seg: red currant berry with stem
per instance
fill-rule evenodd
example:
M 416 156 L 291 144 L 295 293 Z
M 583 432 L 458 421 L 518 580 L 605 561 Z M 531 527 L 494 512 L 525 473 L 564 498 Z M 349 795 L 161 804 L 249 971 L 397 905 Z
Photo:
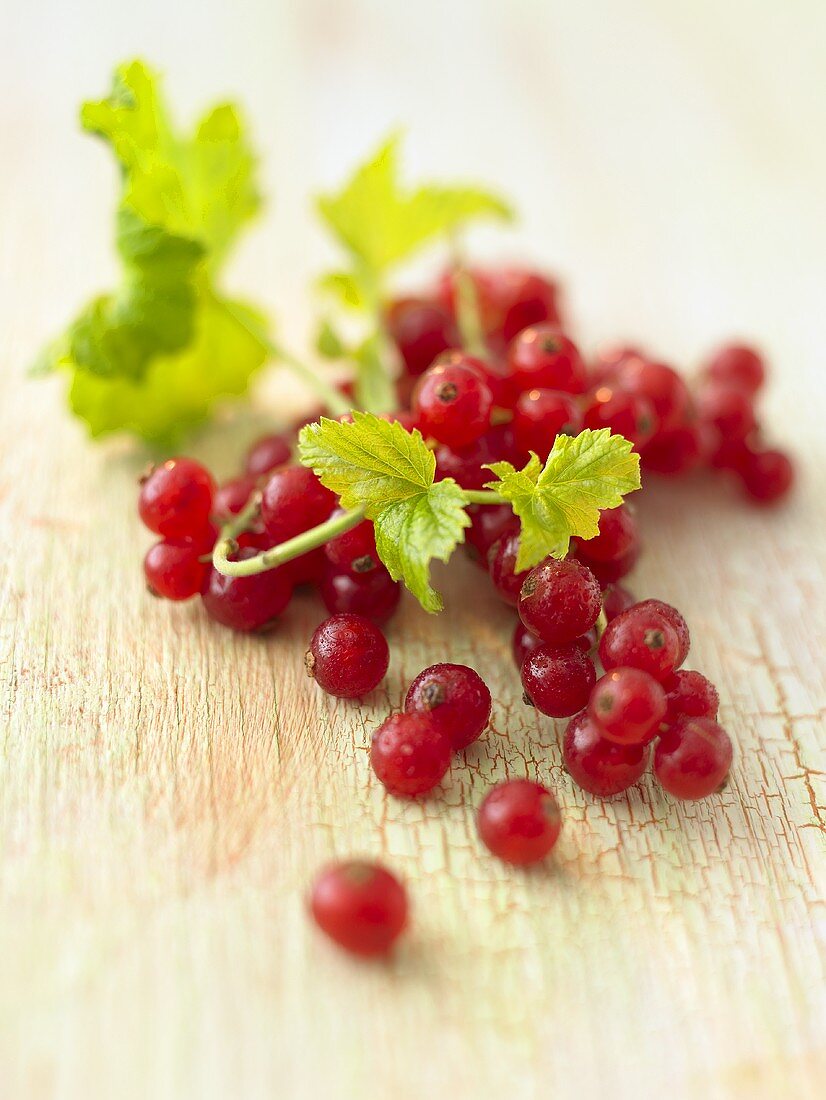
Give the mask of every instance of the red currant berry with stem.
M 587 387 L 586 368 L 576 345 L 552 325 L 536 325 L 521 331 L 511 344 L 508 353 L 508 360 L 514 385 L 520 390 L 547 389 L 573 394 L 583 394 Z
M 463 749 L 478 739 L 488 723 L 491 711 L 491 695 L 487 686 L 475 670 L 461 664 L 440 663 L 423 670 L 410 685 L 405 700 L 405 712 L 428 714 L 432 722 L 450 741 L 454 752 Z
M 532 450 L 545 462 L 558 434 L 577 435 L 582 427 L 582 415 L 576 402 L 570 394 L 544 389 L 532 389 L 521 394 L 514 409 L 513 430 L 516 444 L 524 454 Z
M 386 315 L 387 330 L 398 349 L 408 374 L 418 376 L 431 366 L 436 357 L 446 350 L 455 346 L 458 341 L 455 325 L 449 313 L 439 304 L 424 299 L 411 297 L 399 299 L 391 304 Z
M 736 386 L 751 394 L 756 394 L 763 386 L 766 374 L 765 366 L 762 357 L 753 348 L 739 344 L 730 344 L 719 349 L 707 364 L 706 375 L 711 381 Z
M 577 785 L 589 793 L 602 798 L 611 797 L 629 788 L 641 778 L 647 767 L 649 752 L 647 745 L 635 744 L 619 744 L 605 739 L 586 710 L 571 719 L 566 729 L 563 741 L 563 763 L 566 770 Z
M 337 499 L 321 483 L 312 471 L 306 467 L 291 465 L 282 468 L 271 475 L 264 486 L 262 493 L 261 519 L 273 545 L 277 545 L 305 532 L 327 520 L 332 512 Z
M 211 567 L 202 596 L 203 605 L 210 618 L 232 629 L 242 632 L 262 633 L 270 629 L 289 604 L 293 589 L 293 577 L 288 567 L 280 567 L 254 575 L 243 577 L 226 576 Z M 239 549 L 235 560 L 242 561 L 255 556 L 259 551 L 253 547 Z
M 365 519 L 360 523 L 336 536 L 324 545 L 324 552 L 327 559 L 336 569 L 360 576 L 382 567 L 376 548 L 374 528 L 372 522 Z M 331 519 L 345 514 L 344 510 L 338 509 L 331 515 Z
M 377 864 L 360 861 L 349 861 L 328 866 L 316 879 L 310 897 L 310 909 L 316 924 L 333 941 L 352 954 L 368 957 L 387 954 L 407 925 L 409 908 L 405 889 L 393 874 Z
M 608 585 L 603 592 L 603 608 L 605 612 L 607 623 L 611 621 L 624 611 L 627 610 L 637 602 L 632 592 L 620 583 Z
M 674 797 L 683 800 L 693 800 L 703 798 L 721 789 L 728 775 L 733 757 L 732 743 L 726 731 L 711 718 L 685 716 L 666 731 L 657 743 L 654 756 L 654 773 L 661 786 Z
M 527 570 L 516 572 L 516 564 L 519 547 L 519 532 L 515 529 L 506 531 L 490 548 L 489 555 L 488 571 L 497 593 L 505 602 L 514 607 L 518 604 L 523 583 L 529 574 Z
M 442 445 L 436 448 L 436 478 L 440 480 L 446 477 L 452 477 L 463 489 L 476 490 L 482 489 L 486 483 L 491 481 L 493 476 L 490 470 L 485 468 L 485 464 L 503 460 L 517 462 L 520 456 L 515 446 L 511 425 L 498 425 L 491 428 L 476 441 L 463 448 L 455 449 Z
M 651 610 L 656 611 L 664 617 L 676 632 L 679 644 L 677 667 L 681 666 L 688 656 L 691 640 L 689 628 L 683 615 L 673 606 L 659 599 L 650 598 L 636 604 L 636 609 Z
M 195 535 L 209 524 L 215 486 L 212 476 L 206 468 L 192 459 L 183 457 L 170 459 L 153 469 L 142 479 L 138 501 L 139 517 L 150 530 L 166 538 L 186 538 Z
M 465 447 L 479 438 L 489 426 L 492 403 L 491 391 L 473 365 L 473 360 L 466 356 L 448 363 L 438 361 L 420 378 L 413 395 L 413 410 L 423 435 L 437 440 L 453 448 Z
M 385 676 L 389 662 L 389 649 L 385 638 L 380 629 L 366 617 L 352 614 L 337 614 L 324 621 L 314 632 L 305 659 L 307 671 L 325 692 L 340 698 L 359 698 L 371 692 Z
M 607 625 L 599 644 L 599 656 L 606 671 L 623 666 L 641 669 L 662 683 L 672 676 L 679 664 L 680 643 L 676 632 L 665 617 L 654 609 L 641 608 L 637 605 L 618 616 Z
M 547 558 L 530 571 L 521 589 L 518 606 L 520 616 L 524 624 L 543 641 L 553 644 L 563 644 L 574 640 L 587 632 L 597 620 L 601 607 L 601 592 L 599 584 L 590 569 L 574 558 L 561 559 Z
M 494 543 L 507 532 L 518 529 L 518 524 L 509 505 L 470 505 L 466 510 L 472 525 L 465 531 L 465 546 L 470 556 L 480 564 L 483 568 L 487 568 L 488 554 Z
M 790 459 L 785 453 L 777 450 L 768 450 L 760 451 L 748 450 L 738 470 L 745 492 L 754 502 L 766 506 L 776 504 L 787 496 L 793 485 L 794 479 L 794 468 Z
M 702 388 L 698 397 L 698 411 L 701 419 L 712 427 L 717 434 L 717 438 L 729 441 L 746 438 L 757 426 L 751 393 L 733 385 L 716 384 Z
M 621 435 L 627 439 L 639 450 L 651 440 L 658 426 L 658 422 L 652 403 L 645 397 L 639 394 L 632 394 L 615 387 L 603 384 L 596 389 L 587 397 L 583 417 L 583 424 L 586 429 L 597 430 L 607 427 L 612 433 Z
M 259 439 L 250 447 L 245 459 L 245 471 L 250 477 L 257 478 L 289 463 L 292 458 L 290 438 L 284 435 L 274 434 L 265 436 Z
M 719 695 L 714 684 L 699 672 L 693 670 L 677 671 L 673 678 L 667 682 L 667 709 L 664 721 L 667 725 L 671 725 L 681 716 L 716 718 L 719 706 Z
M 588 703 L 588 713 L 606 739 L 622 744 L 645 744 L 655 736 L 666 713 L 666 695 L 661 684 L 647 673 L 635 668 L 621 667 L 607 672 L 595 685 Z
M 601 510 L 599 518 L 599 532 L 594 538 L 587 540 L 577 539 L 578 555 L 591 561 L 610 562 L 626 556 L 635 546 L 639 538 L 637 524 L 631 511 L 626 505 L 609 510 Z
M 175 601 L 185 600 L 199 593 L 205 584 L 211 565 L 199 559 L 205 554 L 204 548 L 195 541 L 187 539 L 168 539 L 155 543 L 146 554 L 144 561 L 144 570 L 148 588 L 153 595 Z
M 336 569 L 328 563 L 320 582 L 320 594 L 326 608 L 332 614 L 353 614 L 362 616 L 378 624 L 383 624 L 395 614 L 401 598 L 401 585 L 393 581 L 388 572 L 383 566 L 366 574 L 356 575 Z
M 695 424 L 687 424 L 659 431 L 653 439 L 642 449 L 642 462 L 646 470 L 667 477 L 674 477 L 686 475 L 699 466 L 703 458 L 703 444 L 699 427 Z
M 373 735 L 371 747 L 371 764 L 377 777 L 390 793 L 398 796 L 415 797 L 428 793 L 440 783 L 449 769 L 451 757 L 451 743 L 448 737 L 438 728 L 429 714 L 417 713 L 402 713 L 389 716 L 378 728 Z
M 525 658 L 532 652 L 544 644 L 541 640 L 525 627 L 520 619 L 516 624 L 512 638 L 512 652 L 517 669 L 521 670 Z
M 215 493 L 213 504 L 213 516 L 217 522 L 224 523 L 243 510 L 256 486 L 255 479 L 249 476 L 243 475 L 227 481 L 220 485 Z
M 691 398 L 688 388 L 680 375 L 669 366 L 639 356 L 625 361 L 617 371 L 616 385 L 627 392 L 648 400 L 653 407 L 660 430 L 672 428 L 683 422 L 691 407 Z
M 499 783 L 488 792 L 478 811 L 477 826 L 481 840 L 494 855 L 508 863 L 516 865 L 529 865 L 544 859 L 556 845 L 561 829 L 561 814 L 556 800 L 551 792 L 540 784 L 524 779 L 515 779 Z
M 565 646 L 542 644 L 528 653 L 522 664 L 521 675 L 526 701 L 548 716 L 556 718 L 568 717 L 576 713 L 586 705 L 596 681 L 596 675 L 593 662 L 575 641 Z

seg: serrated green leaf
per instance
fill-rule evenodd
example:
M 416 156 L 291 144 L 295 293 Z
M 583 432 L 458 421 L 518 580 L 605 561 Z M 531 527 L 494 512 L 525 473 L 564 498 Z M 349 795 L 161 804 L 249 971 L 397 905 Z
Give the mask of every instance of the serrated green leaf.
M 369 270 L 379 273 L 384 272 L 439 236 L 450 234 L 469 221 L 480 217 L 508 220 L 513 216 L 504 200 L 480 188 L 464 187 L 424 186 L 412 191 L 405 190 L 398 180 L 398 151 L 401 137 L 397 134 L 390 137 L 367 162 L 360 166 L 338 194 L 321 197 L 318 202 L 320 213 L 332 231 L 358 262 Z
M 201 421 L 216 398 L 245 390 L 251 373 L 265 360 L 264 347 L 242 332 L 243 325 L 225 312 L 213 279 L 244 223 L 256 212 L 260 202 L 254 182 L 255 161 L 234 108 L 225 104 L 207 113 L 191 136 L 180 136 L 172 127 L 156 75 L 138 60 L 117 69 L 111 94 L 101 101 L 85 103 L 81 113 L 83 127 L 109 143 L 122 168 L 123 189 L 117 216 L 117 249 L 122 265 L 121 282 L 114 292 L 98 296 L 84 308 L 64 336 L 53 344 L 53 365 L 71 371 L 70 405 L 96 435 L 125 428 L 152 440 L 165 437 L 174 427 L 164 409 L 179 410 L 183 426 Z M 214 363 L 204 342 L 206 333 L 221 334 Z M 222 358 L 221 347 L 231 344 L 243 351 Z M 180 390 L 184 378 L 193 386 L 190 396 Z
M 598 535 L 599 510 L 615 508 L 621 504 L 624 495 L 640 488 L 639 458 L 629 441 L 605 428 L 596 431 L 586 430 L 575 437 L 558 436 L 544 468 L 536 455 L 532 454 L 527 465 L 519 472 L 508 462 L 493 463 L 488 466 L 499 479 L 486 485 L 510 502 L 521 523 L 520 542 L 516 565 L 518 571 L 529 569 L 547 556 L 562 557 L 567 553 L 571 537 L 592 538 Z
M 312 468 L 325 486 L 338 496 L 344 509 L 360 509 L 374 522 L 378 553 L 394 580 L 402 580 L 427 611 L 438 611 L 442 606 L 441 596 L 429 585 L 429 562 L 434 559 L 446 561 L 457 544 L 464 540 L 464 529 L 470 525 L 461 488 L 450 478 L 434 484 L 435 458 L 417 430 L 409 434 L 397 421 L 388 422 L 369 413 L 353 412 L 353 423 L 323 419 L 302 429 L 299 438 L 299 453 L 303 464 Z

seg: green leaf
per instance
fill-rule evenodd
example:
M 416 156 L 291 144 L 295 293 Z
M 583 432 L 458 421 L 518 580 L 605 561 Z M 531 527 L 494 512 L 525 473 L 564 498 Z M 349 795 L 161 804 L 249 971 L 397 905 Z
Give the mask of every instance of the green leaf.
M 353 309 L 363 309 L 366 304 L 364 290 L 358 278 L 351 274 L 344 272 L 331 272 L 321 277 L 317 282 L 320 288 L 333 296 L 340 305 Z
M 397 407 L 397 395 L 393 381 L 385 368 L 381 352 L 381 339 L 379 335 L 374 335 L 363 342 L 355 351 L 354 356 L 358 367 L 355 388 L 355 397 L 360 407 L 369 412 L 380 413 Z
M 347 352 L 347 347 L 334 326 L 328 319 L 324 318 L 320 323 L 316 336 L 316 349 L 324 358 L 335 360 L 343 358 Z
M 378 553 L 394 580 L 402 580 L 426 610 L 434 612 L 443 608 L 441 597 L 430 585 L 429 566 L 433 559 L 447 561 L 456 545 L 464 541 L 464 529 L 470 525 L 461 488 L 450 478 L 435 483 L 435 458 L 417 430 L 409 434 L 397 421 L 389 422 L 368 413 L 354 412 L 352 423 L 323 419 L 302 429 L 299 438 L 299 453 L 303 464 L 312 468 L 325 486 L 338 496 L 344 509 L 361 509 L 374 523 Z
M 398 180 L 398 150 L 401 136 L 395 134 L 388 139 L 367 162 L 360 166 L 338 194 L 321 197 L 318 202 L 320 213 L 332 231 L 358 263 L 370 270 L 381 273 L 409 257 L 422 246 L 439 236 L 450 234 L 469 221 L 481 217 L 509 220 L 513 214 L 505 202 L 481 188 L 465 187 L 424 186 L 412 191 L 405 190 Z
M 122 267 L 118 288 L 91 301 L 46 355 L 53 366 L 71 371 L 70 405 L 96 435 L 125 428 L 154 441 L 174 433 L 173 413 L 180 415 L 182 428 L 204 420 L 217 397 L 244 392 L 250 377 L 266 358 L 263 344 L 250 338 L 238 316 L 229 314 L 214 283 L 218 271 L 243 226 L 261 205 L 254 181 L 255 160 L 233 106 L 218 106 L 203 118 L 191 136 L 182 136 L 173 129 L 155 73 L 137 60 L 118 68 L 109 97 L 82 106 L 82 126 L 108 142 L 122 168 L 122 195 L 117 214 L 116 246 Z M 209 333 L 219 339 L 214 354 L 205 342 Z M 189 394 L 182 392 L 184 379 L 192 388 Z
M 492 463 L 489 467 L 498 479 L 485 487 L 496 491 L 511 504 L 521 523 L 520 543 L 516 566 L 518 572 L 530 568 L 547 556 L 562 557 L 567 553 L 572 535 L 588 540 L 598 535 L 599 510 L 615 508 L 622 503 L 623 495 L 640 488 L 639 457 L 628 440 L 606 428 L 595 431 L 585 430 L 575 437 L 558 435 L 544 468 L 536 455 L 532 453 L 528 464 L 519 472 L 508 462 Z

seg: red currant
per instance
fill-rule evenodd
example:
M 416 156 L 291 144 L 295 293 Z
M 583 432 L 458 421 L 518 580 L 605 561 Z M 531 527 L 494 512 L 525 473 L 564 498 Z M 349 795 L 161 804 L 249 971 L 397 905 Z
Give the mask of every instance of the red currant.
M 545 462 L 558 434 L 577 435 L 582 427 L 582 416 L 579 407 L 571 395 L 547 389 L 531 389 L 521 394 L 517 401 L 514 412 L 513 428 L 516 445 L 525 453 L 533 451 Z
M 654 773 L 663 788 L 675 798 L 686 800 L 700 799 L 718 791 L 724 784 L 731 766 L 733 755 L 732 743 L 726 731 L 711 718 L 685 716 L 680 719 L 663 734 L 656 746 L 654 757 Z
M 684 616 L 673 606 L 659 599 L 649 598 L 636 604 L 637 609 L 653 610 L 662 615 L 675 631 L 679 643 L 677 667 L 681 666 L 687 658 L 690 648 L 690 632 Z
M 567 645 L 557 646 L 542 644 L 526 655 L 521 668 L 521 676 L 526 700 L 546 715 L 556 718 L 568 717 L 576 713 L 586 705 L 596 680 L 596 675 L 593 662 L 575 641 Z
M 416 713 L 403 713 L 389 716 L 373 734 L 371 749 L 371 763 L 376 776 L 391 794 L 409 797 L 416 797 L 427 793 L 440 783 L 449 769 L 451 757 L 451 744 L 449 739 L 435 724 L 430 714 Z
M 599 532 L 594 538 L 587 540 L 578 540 L 578 557 L 597 562 L 611 562 L 625 557 L 635 547 L 639 537 L 636 523 L 633 514 L 627 506 L 620 506 L 610 510 L 601 510 L 599 520 Z
M 521 589 L 518 606 L 520 616 L 524 624 L 543 641 L 554 644 L 562 644 L 572 641 L 587 632 L 595 623 L 601 608 L 601 592 L 599 584 L 590 569 L 574 558 L 562 559 L 547 558 L 530 571 Z
M 487 686 L 475 670 L 463 665 L 440 663 L 423 670 L 410 685 L 405 701 L 405 711 L 428 714 L 433 723 L 450 741 L 454 752 L 463 749 L 478 739 L 488 723 L 491 710 L 491 695 Z
M 198 462 L 184 457 L 170 459 L 153 469 L 141 482 L 138 503 L 140 518 L 151 531 L 167 538 L 183 538 L 192 537 L 208 526 L 212 507 L 215 484 L 208 470 Z
M 336 569 L 358 576 L 380 568 L 381 564 L 376 548 L 373 523 L 365 519 L 354 527 L 344 532 L 327 542 L 324 547 L 325 556 Z M 330 518 L 344 514 L 343 510 L 339 509 Z
M 647 672 L 660 682 L 667 681 L 679 665 L 680 644 L 676 631 L 666 618 L 658 610 L 642 608 L 636 605 L 615 618 L 606 628 L 599 643 L 599 656 L 606 671 L 622 666 L 637 668 Z
M 518 463 L 520 455 L 515 446 L 512 429 L 509 425 L 498 425 L 491 428 L 481 437 L 466 447 L 455 450 L 443 445 L 436 448 L 437 479 L 452 477 L 462 488 L 472 490 L 482 489 L 486 483 L 494 479 L 491 471 L 485 468 L 485 464 L 503 460 Z
M 668 725 L 672 724 L 681 716 L 716 718 L 719 706 L 719 695 L 714 684 L 699 672 L 691 670 L 677 671 L 673 678 L 667 682 L 667 709 L 664 721 Z
M 737 386 L 749 393 L 754 394 L 763 387 L 766 373 L 764 362 L 759 354 L 754 349 L 743 345 L 733 344 L 722 347 L 710 360 L 706 369 L 707 376 L 714 382 Z
M 637 602 L 633 594 L 620 583 L 608 585 L 603 592 L 603 608 L 605 612 L 607 623 L 611 621 L 624 611 L 627 610 Z
M 304 466 L 285 466 L 271 475 L 263 488 L 261 514 L 263 524 L 274 545 L 278 545 L 320 524 L 328 519 L 336 503 L 335 496 L 325 488 L 311 470 Z
M 525 658 L 532 652 L 544 644 L 541 640 L 525 627 L 520 619 L 515 626 L 512 641 L 512 652 L 517 669 L 521 670 Z
M 316 879 L 310 897 L 310 907 L 315 922 L 328 937 L 352 954 L 369 957 L 388 953 L 408 923 L 408 902 L 405 889 L 393 874 L 377 864 L 358 861 L 349 861 L 329 866 Z
M 408 374 L 417 376 L 423 373 L 442 352 L 456 345 L 458 337 L 453 320 L 445 309 L 436 303 L 420 298 L 402 298 L 392 303 L 387 313 L 386 320 L 388 332 L 398 348 Z
M 699 427 L 694 424 L 686 424 L 672 428 L 659 431 L 651 441 L 642 449 L 642 461 L 646 470 L 667 477 L 682 476 L 697 468 L 703 457 L 703 447 Z
M 380 625 L 390 619 L 397 610 L 401 597 L 401 585 L 393 581 L 384 566 L 360 575 L 338 570 L 328 564 L 320 581 L 320 594 L 327 610 L 332 614 L 348 613 L 363 616 Z
M 213 504 L 213 515 L 217 522 L 225 523 L 232 517 L 241 512 L 256 486 L 255 479 L 249 476 L 243 475 L 227 481 L 220 485 L 215 494 Z
M 144 560 L 144 570 L 148 588 L 154 595 L 176 601 L 185 600 L 199 593 L 205 584 L 210 567 L 209 563 L 199 560 L 206 550 L 195 541 L 187 539 L 168 539 L 156 543 L 148 551 Z
M 203 605 L 209 616 L 216 621 L 237 631 L 259 633 L 270 629 L 289 604 L 293 589 L 293 579 L 288 567 L 281 567 L 245 577 L 226 576 L 211 568 L 202 596 Z M 245 560 L 256 555 L 259 551 L 253 547 L 241 548 L 236 556 L 236 560 Z
M 622 792 L 638 781 L 646 770 L 649 755 L 647 746 L 638 744 L 618 744 L 603 737 L 599 729 L 587 712 L 583 712 L 572 718 L 567 727 L 563 742 L 563 761 L 565 768 L 575 783 L 584 790 L 598 797 L 607 798 Z
M 583 424 L 586 429 L 597 430 L 608 427 L 612 433 L 620 435 L 627 439 L 639 450 L 651 440 L 657 428 L 657 419 L 652 403 L 643 395 L 629 393 L 616 387 L 602 384 L 587 397 L 583 420 Z
M 518 523 L 515 519 L 510 505 L 470 505 L 467 509 L 467 513 L 471 520 L 471 526 L 465 531 L 465 545 L 469 553 L 483 568 L 487 567 L 488 556 L 492 546 L 503 534 L 518 528 Z
M 587 386 L 586 368 L 576 345 L 552 325 L 537 325 L 523 330 L 513 341 L 508 351 L 508 360 L 514 384 L 522 391 L 538 388 L 554 390 L 572 394 L 584 393 Z
M 588 713 L 604 737 L 621 744 L 645 744 L 655 736 L 666 712 L 666 695 L 661 684 L 647 673 L 636 668 L 620 667 L 607 672 L 595 685 L 588 704 Z
M 314 632 L 305 659 L 307 671 L 325 692 L 341 698 L 358 698 L 367 694 L 379 684 L 386 674 L 389 662 L 389 649 L 385 638 L 381 631 L 373 622 L 362 616 L 351 614 L 336 614 L 324 621 Z
M 556 800 L 551 792 L 540 784 L 524 779 L 515 779 L 499 783 L 488 792 L 478 811 L 477 826 L 481 840 L 494 855 L 506 862 L 516 865 L 533 864 L 545 858 L 555 846 L 561 830 L 561 814 Z
M 702 388 L 698 397 L 698 412 L 703 421 L 711 426 L 717 434 L 717 438 L 730 442 L 737 439 L 743 439 L 756 429 L 756 421 L 751 393 L 733 385 L 716 384 Z
M 507 530 L 491 547 L 489 553 L 489 574 L 497 592 L 504 601 L 514 607 L 518 605 L 522 584 L 529 574 L 527 570 L 516 572 L 516 563 L 519 547 L 519 530 Z
M 423 435 L 434 438 L 452 448 L 465 447 L 477 440 L 489 427 L 492 404 L 491 391 L 474 366 L 474 359 L 459 355 L 444 363 L 441 358 L 421 376 L 413 395 L 413 409 Z
M 794 468 L 788 456 L 782 452 L 775 450 L 755 451 L 749 450 L 745 456 L 739 470 L 745 492 L 755 502 L 762 505 L 771 505 L 780 501 L 789 493 L 794 481 Z
M 691 407 L 690 393 L 684 381 L 676 371 L 666 365 L 640 357 L 633 357 L 625 361 L 618 370 L 616 376 L 616 385 L 629 393 L 646 398 L 652 405 L 660 430 L 672 428 L 683 422 Z
M 289 463 L 292 457 L 290 440 L 286 435 L 275 435 L 263 436 L 251 446 L 246 456 L 245 463 L 246 474 L 256 479 L 261 476 Z

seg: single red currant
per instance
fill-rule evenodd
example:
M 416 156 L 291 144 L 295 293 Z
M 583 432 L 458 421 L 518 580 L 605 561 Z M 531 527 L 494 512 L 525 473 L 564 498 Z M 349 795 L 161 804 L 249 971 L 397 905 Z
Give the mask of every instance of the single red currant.
M 487 568 L 488 555 L 493 544 L 506 533 L 517 529 L 518 525 L 510 505 L 470 505 L 466 510 L 472 525 L 465 531 L 465 546 L 470 556 L 480 564 L 483 568 Z
M 474 365 L 474 359 L 460 354 L 456 356 L 441 357 L 422 375 L 413 393 L 413 410 L 423 435 L 431 437 L 453 448 L 466 447 L 482 436 L 489 426 L 492 403 L 491 391 Z
M 659 599 L 650 598 L 640 602 L 635 605 L 637 609 L 652 610 L 662 615 L 675 631 L 679 643 L 677 668 L 683 664 L 689 653 L 691 640 L 689 628 L 683 615 L 673 606 Z
M 492 481 L 492 472 L 485 468 L 486 464 L 504 460 L 518 463 L 520 455 L 515 446 L 511 425 L 498 425 L 491 428 L 477 440 L 465 447 L 456 450 L 441 444 L 436 450 L 436 478 L 440 480 L 450 476 L 464 489 L 475 490 L 482 489 L 486 483 Z
M 525 779 L 515 779 L 499 783 L 488 792 L 478 811 L 477 826 L 481 840 L 494 855 L 506 862 L 516 865 L 529 865 L 544 859 L 556 845 L 561 829 L 561 816 L 558 804 L 552 793 L 542 785 Z
M 719 384 L 703 387 L 698 396 L 698 411 L 701 419 L 713 429 L 717 438 L 730 442 L 737 439 L 745 439 L 757 426 L 751 393 L 734 385 Z
M 572 641 L 587 632 L 595 624 L 601 608 L 601 592 L 599 584 L 589 568 L 574 558 L 560 559 L 548 558 L 531 570 L 524 582 L 520 594 L 518 608 L 521 619 L 530 630 L 544 641 L 553 644 L 562 644 Z
M 722 347 L 708 362 L 706 370 L 707 377 L 714 382 L 737 386 L 749 393 L 754 394 L 763 387 L 766 374 L 764 362 L 758 352 L 745 345 L 732 344 Z
M 348 572 L 356 576 L 362 576 L 366 573 L 381 568 L 381 563 L 377 553 L 373 523 L 365 519 L 354 527 L 344 532 L 327 542 L 324 547 L 324 553 L 330 563 L 338 570 Z M 337 509 L 330 518 L 345 514 L 342 509 Z
M 677 671 L 673 678 L 667 682 L 667 709 L 664 721 L 666 725 L 671 725 L 681 716 L 716 718 L 719 706 L 719 695 L 714 684 L 699 672 L 691 670 Z
M 389 792 L 398 796 L 415 797 L 428 793 L 441 782 L 449 768 L 451 759 L 451 741 L 436 725 L 431 715 L 423 713 L 403 713 L 389 716 L 378 728 L 373 735 L 371 747 L 371 764 L 377 777 Z
M 519 547 L 519 531 L 512 529 L 507 531 L 490 547 L 488 567 L 489 574 L 499 596 L 507 603 L 514 607 L 518 604 L 523 583 L 530 573 L 526 570 L 516 572 L 516 564 Z
M 641 541 L 636 541 L 627 553 L 620 557 L 610 561 L 599 561 L 590 559 L 584 551 L 587 543 L 575 548 L 575 555 L 589 568 L 596 578 L 601 588 L 605 589 L 626 577 L 635 567 L 639 559 L 641 551 Z
M 211 568 L 202 596 L 203 605 L 210 618 L 237 631 L 261 633 L 271 628 L 290 602 L 293 589 L 293 577 L 288 567 L 280 567 L 246 577 L 227 576 Z M 258 551 L 254 546 L 240 549 L 235 560 L 245 560 L 256 555 Z
M 639 450 L 649 442 L 657 429 L 658 423 L 652 403 L 643 395 L 629 393 L 614 386 L 602 384 L 588 395 L 583 416 L 583 424 L 586 429 L 597 430 L 608 427 L 612 433 L 624 436 Z
M 261 516 L 264 526 L 274 545 L 282 543 L 320 524 L 328 519 L 336 503 L 335 496 L 325 488 L 311 470 L 302 466 L 286 466 L 271 474 L 263 489 L 262 495 Z
M 140 518 L 150 530 L 166 538 L 191 538 L 208 526 L 212 507 L 215 484 L 207 469 L 192 459 L 182 457 L 170 459 L 150 471 L 141 481 L 138 503 Z
M 398 348 L 408 374 L 418 376 L 428 369 L 441 353 L 457 345 L 458 337 L 454 323 L 448 312 L 440 304 L 419 298 L 401 298 L 392 303 L 386 315 L 387 330 Z
M 517 669 L 521 670 L 525 658 L 532 652 L 544 644 L 541 640 L 525 627 L 520 619 L 515 626 L 512 641 L 512 652 Z
M 378 624 L 382 624 L 391 618 L 397 610 L 401 597 L 401 585 L 393 581 L 388 572 L 383 566 L 361 575 L 335 569 L 328 563 L 320 582 L 319 590 L 326 608 L 332 614 L 353 614 L 363 616 Z
M 694 424 L 687 424 L 659 431 L 642 452 L 642 461 L 646 470 L 667 477 L 683 476 L 700 466 L 703 456 L 703 450 L 699 427 Z
M 385 638 L 381 631 L 373 622 L 362 616 L 351 614 L 336 614 L 324 621 L 314 632 L 305 659 L 307 671 L 325 692 L 341 698 L 358 698 L 367 694 L 379 684 L 386 674 L 389 662 L 389 649 Z
M 341 947 L 353 954 L 367 957 L 387 954 L 408 923 L 408 902 L 405 888 L 393 874 L 378 864 L 359 861 L 349 861 L 328 866 L 316 879 L 310 897 L 310 909 L 315 922 L 326 935 Z
M 578 557 L 589 561 L 610 562 L 623 558 L 635 548 L 639 538 L 637 525 L 629 506 L 620 506 L 609 510 L 601 510 L 599 518 L 599 532 L 595 537 L 588 540 L 577 539 Z
M 603 608 L 605 612 L 607 623 L 611 621 L 624 611 L 627 610 L 637 602 L 633 594 L 620 583 L 608 585 L 603 592 Z
M 776 450 L 754 451 L 749 449 L 738 471 L 741 477 L 744 490 L 753 501 L 761 505 L 774 505 L 788 495 L 794 481 L 794 468 L 790 459 L 785 453 Z
M 262 437 L 251 446 L 245 458 L 245 470 L 250 477 L 257 478 L 289 463 L 292 457 L 291 445 L 289 437 L 275 434 Z
M 721 789 L 728 775 L 733 757 L 732 743 L 726 731 L 711 718 L 684 716 L 668 729 L 658 741 L 654 756 L 654 773 L 663 788 L 674 797 L 683 800 L 693 800 L 703 798 Z
M 665 682 L 672 676 L 679 664 L 680 644 L 677 633 L 667 619 L 658 610 L 642 608 L 636 605 L 615 618 L 606 628 L 599 643 L 599 656 L 606 671 L 622 666 L 637 668 L 647 672 L 660 682 Z
M 215 493 L 212 509 L 214 519 L 220 523 L 224 523 L 243 510 L 256 486 L 255 479 L 249 476 L 243 475 L 220 484 Z
M 423 670 L 410 685 L 405 701 L 405 711 L 428 714 L 433 723 L 450 741 L 454 752 L 463 749 L 478 739 L 488 723 L 491 711 L 491 694 L 486 684 L 472 668 L 460 664 L 440 663 Z
M 666 695 L 660 683 L 644 671 L 629 667 L 620 667 L 607 672 L 595 685 L 588 703 L 588 713 L 606 739 L 622 744 L 645 744 L 655 736 L 666 713 Z
M 583 394 L 587 387 L 587 377 L 585 365 L 576 345 L 552 325 L 536 325 L 521 331 L 511 344 L 508 353 L 508 360 L 514 384 L 520 391 L 535 389 L 548 389 L 573 394 Z
M 168 539 L 156 543 L 148 551 L 144 560 L 144 570 L 148 588 L 153 595 L 176 601 L 185 600 L 199 593 L 205 584 L 210 567 L 209 562 L 200 561 L 205 552 L 204 547 L 191 539 Z
M 620 744 L 606 740 L 587 712 L 583 711 L 570 720 L 563 741 L 563 764 L 573 781 L 584 790 L 598 797 L 607 798 L 622 792 L 638 781 L 646 770 L 649 755 L 648 746 L 639 744 Z
M 691 397 L 685 382 L 676 371 L 664 364 L 652 361 L 642 357 L 635 357 L 625 361 L 616 373 L 616 385 L 627 392 L 645 398 L 651 402 L 660 430 L 666 430 L 682 424 L 691 408 Z
M 526 701 L 548 716 L 556 718 L 568 717 L 576 713 L 586 705 L 596 682 L 594 663 L 575 641 L 567 645 L 557 646 L 542 644 L 527 654 L 521 668 L 521 675 Z
M 513 422 L 513 428 L 516 445 L 525 453 L 533 451 L 545 462 L 558 434 L 577 435 L 582 427 L 582 416 L 579 407 L 570 394 L 546 389 L 531 389 L 521 394 L 516 403 Z

